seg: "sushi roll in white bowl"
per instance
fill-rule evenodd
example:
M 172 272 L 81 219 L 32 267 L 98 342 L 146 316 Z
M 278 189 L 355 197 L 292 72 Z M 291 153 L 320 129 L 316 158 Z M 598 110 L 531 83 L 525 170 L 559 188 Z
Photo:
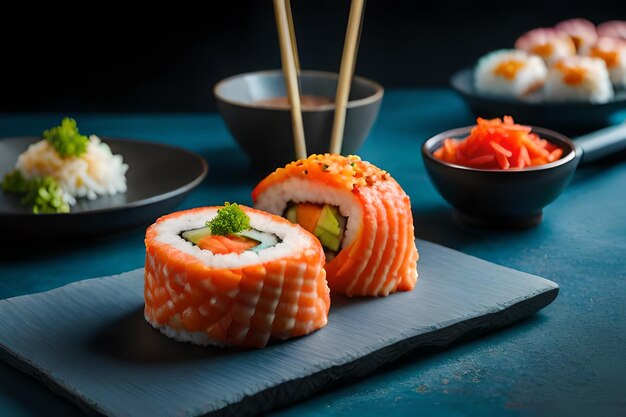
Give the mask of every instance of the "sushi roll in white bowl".
M 626 87 L 626 42 L 620 39 L 605 37 L 599 39 L 589 50 L 589 56 L 602 59 L 605 63 L 609 72 L 611 81 L 615 87 L 620 88 Z
M 597 104 L 609 102 L 613 98 L 614 94 L 606 65 L 602 59 L 582 56 L 572 56 L 561 59 L 549 70 L 547 80 L 544 89 L 545 101 L 562 102 L 587 102 Z
M 542 87 L 547 77 L 547 68 L 542 59 L 523 50 L 502 49 L 488 53 L 479 59 L 474 72 L 474 84 L 477 91 L 482 94 L 514 98 L 525 98 Z
M 527 32 L 517 39 L 515 43 L 515 48 L 524 50 L 530 53 L 540 56 L 548 65 L 552 65 L 560 59 L 569 56 L 576 55 L 576 46 L 568 34 L 564 32 L 551 28 L 537 28 Z

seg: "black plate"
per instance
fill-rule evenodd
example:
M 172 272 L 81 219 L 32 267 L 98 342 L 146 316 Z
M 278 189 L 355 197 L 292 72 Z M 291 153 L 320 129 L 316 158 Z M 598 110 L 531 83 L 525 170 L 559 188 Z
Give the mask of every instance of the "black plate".
M 571 136 L 587 132 L 611 125 L 610 116 L 617 111 L 626 109 L 626 91 L 619 91 L 612 101 L 603 104 L 581 103 L 564 103 L 528 101 L 497 97 L 480 94 L 474 89 L 473 68 L 466 68 L 452 75 L 450 81 L 451 85 L 464 99 L 476 117 L 492 118 L 510 114 L 521 124 L 545 127 L 565 133 Z
M 0 192 L 0 231 L 32 235 L 91 234 L 119 230 L 142 224 L 150 224 L 159 216 L 172 210 L 185 198 L 187 194 L 205 178 L 208 168 L 206 161 L 198 155 L 177 147 L 135 140 L 102 138 L 110 147 L 113 153 L 122 155 L 129 168 L 127 172 L 127 192 L 111 196 L 103 196 L 94 200 L 80 199 L 71 209 L 71 213 L 55 214 L 33 214 L 30 209 L 19 204 L 19 197 Z M 32 143 L 41 139 L 33 137 L 0 139 L 0 176 L 14 168 L 18 157 Z

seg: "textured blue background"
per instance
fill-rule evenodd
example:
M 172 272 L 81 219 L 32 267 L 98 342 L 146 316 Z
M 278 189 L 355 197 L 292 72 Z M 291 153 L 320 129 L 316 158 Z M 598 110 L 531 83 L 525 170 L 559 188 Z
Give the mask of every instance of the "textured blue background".
M 450 208 L 433 188 L 424 171 L 418 147 L 432 134 L 454 127 L 471 124 L 472 118 L 458 97 L 446 90 L 404 90 L 387 92 L 377 124 L 360 153 L 363 158 L 390 171 L 412 198 L 417 236 L 487 260 L 551 279 L 561 286 L 560 295 L 552 305 L 534 317 L 508 329 L 449 348 L 419 351 L 361 380 L 348 382 L 276 413 L 287 416 L 411 414 L 442 416 L 467 416 L 622 415 L 626 407 L 626 175 L 624 153 L 579 170 L 564 194 L 544 211 L 544 223 L 532 230 L 509 232 L 482 231 L 459 227 L 452 221 Z M 203 155 L 210 164 L 209 175 L 180 208 L 236 201 L 251 205 L 250 192 L 260 175 L 249 171 L 246 157 L 241 153 L 217 114 L 177 115 L 75 115 L 82 131 L 107 136 L 138 138 L 176 144 Z M 143 265 L 143 226 L 132 230 L 77 242 L 51 241 L 47 247 L 33 251 L 24 246 L 24 256 L 0 256 L 0 298 L 48 290 L 77 280 L 126 271 Z M 81 415 L 80 409 L 52 394 L 44 385 L 0 363 L 0 416 Z M 0 115 L 0 136 L 35 135 L 57 122 L 62 115 L 17 115 Z

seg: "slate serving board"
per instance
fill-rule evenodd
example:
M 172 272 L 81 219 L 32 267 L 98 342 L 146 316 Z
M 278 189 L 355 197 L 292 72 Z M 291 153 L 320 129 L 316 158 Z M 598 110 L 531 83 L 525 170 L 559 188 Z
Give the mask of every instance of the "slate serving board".
M 4 360 L 44 381 L 55 392 L 72 400 L 89 414 L 119 416 L 153 416 L 244 415 L 258 414 L 309 396 L 332 381 L 364 374 L 417 347 L 448 344 L 467 332 L 488 330 L 510 324 L 545 307 L 557 297 L 558 286 L 551 281 L 490 263 L 432 243 L 418 240 L 420 279 L 414 291 L 373 299 L 352 299 L 334 296 L 328 326 L 308 336 L 273 344 L 263 350 L 206 348 L 172 341 L 150 327 L 143 319 L 143 269 L 115 276 L 86 280 L 43 293 L 0 300 L 0 355 Z

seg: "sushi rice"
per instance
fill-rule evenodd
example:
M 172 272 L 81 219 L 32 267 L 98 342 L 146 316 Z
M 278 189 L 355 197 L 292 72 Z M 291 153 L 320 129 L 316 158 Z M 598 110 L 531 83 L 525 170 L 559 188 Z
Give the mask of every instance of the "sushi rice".
M 63 200 L 70 205 L 75 205 L 77 198 L 85 197 L 91 201 L 99 196 L 112 195 L 125 192 L 127 188 L 125 175 L 129 166 L 123 162 L 122 155 L 113 155 L 108 145 L 104 143 L 95 135 L 90 135 L 87 152 L 79 157 L 73 156 L 62 158 L 48 141 L 42 140 L 30 145 L 28 149 L 19 156 L 16 167 L 26 179 L 50 176 L 58 182 L 63 192 Z
M 507 97 L 524 98 L 543 86 L 548 72 L 543 60 L 522 50 L 501 49 L 491 52 L 480 58 L 474 72 L 474 83 L 477 90 L 482 93 Z
M 599 39 L 590 49 L 588 55 L 592 57 L 600 58 L 604 60 L 610 75 L 610 79 L 614 86 L 619 88 L 626 87 L 626 41 L 618 39 L 604 37 Z
M 573 101 L 597 103 L 605 103 L 613 99 L 614 93 L 605 63 L 602 59 L 596 58 L 577 56 L 571 56 L 558 61 L 549 71 L 544 91 L 546 99 L 552 101 Z

